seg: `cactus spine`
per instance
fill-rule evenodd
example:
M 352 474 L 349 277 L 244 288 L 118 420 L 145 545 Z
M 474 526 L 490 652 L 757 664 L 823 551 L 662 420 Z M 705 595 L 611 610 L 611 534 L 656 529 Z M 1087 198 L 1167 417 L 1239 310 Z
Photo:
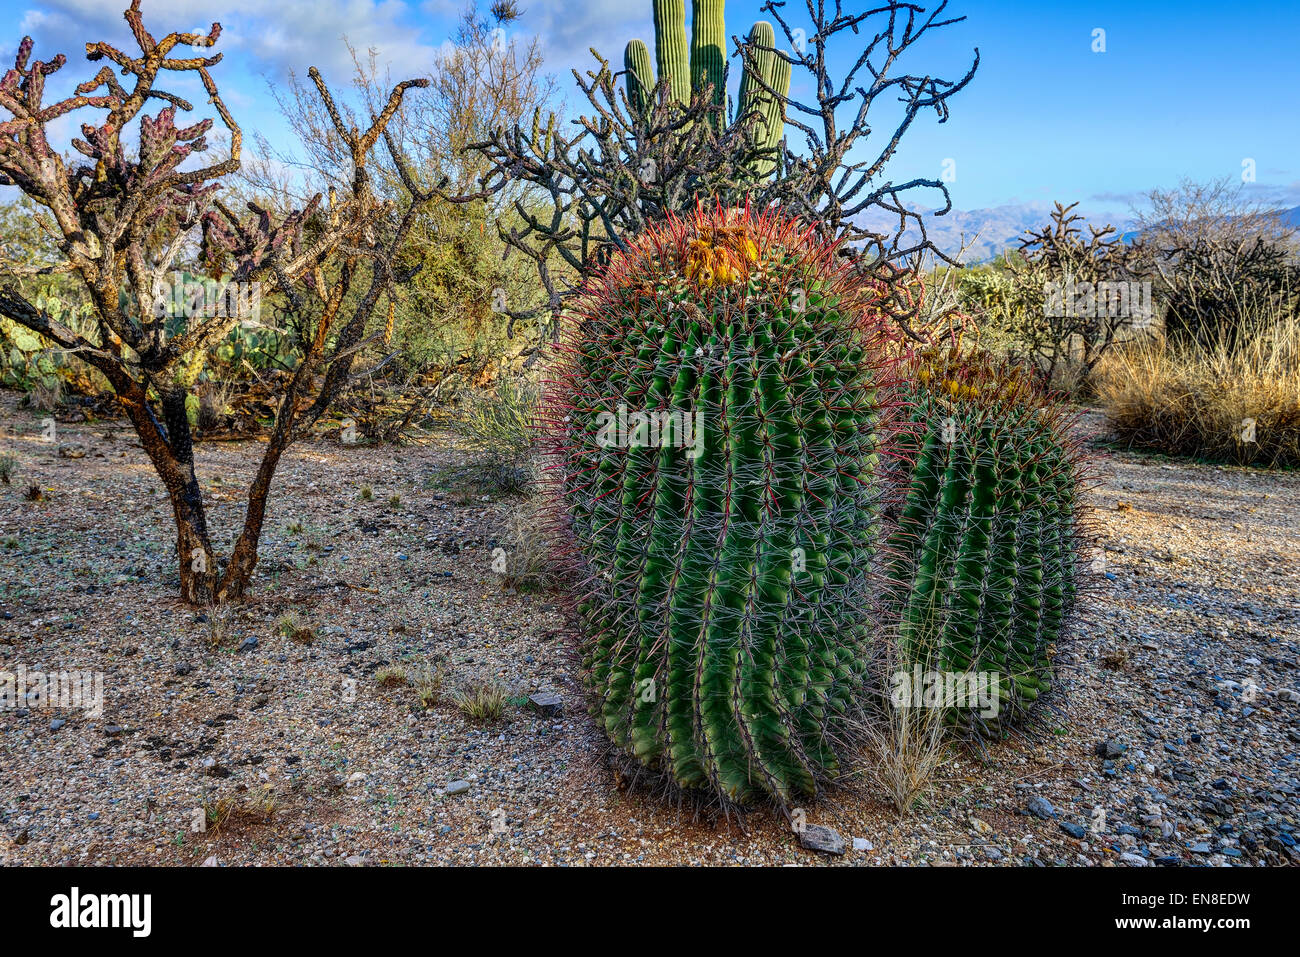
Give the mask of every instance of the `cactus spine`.
M 577 549 L 586 673 L 597 716 L 616 748 L 686 789 L 705 790 L 737 803 L 764 793 L 783 803 L 812 794 L 840 767 L 839 748 L 863 694 L 871 596 L 867 580 L 880 522 L 878 451 L 888 418 L 880 401 L 886 377 L 881 341 L 892 334 L 859 281 L 834 263 L 834 250 L 773 215 L 713 211 L 650 227 L 593 282 L 567 329 L 542 405 L 557 488 Z

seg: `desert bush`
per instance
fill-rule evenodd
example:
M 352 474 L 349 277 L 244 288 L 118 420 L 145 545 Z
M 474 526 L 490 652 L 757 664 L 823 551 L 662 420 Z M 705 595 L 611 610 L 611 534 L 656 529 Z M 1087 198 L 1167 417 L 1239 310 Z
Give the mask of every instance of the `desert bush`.
M 1241 186 L 1225 179 L 1202 184 L 1185 180 L 1173 189 L 1152 191 L 1147 195 L 1149 206 L 1138 218 L 1139 242 L 1136 252 L 1146 269 L 1159 279 L 1158 295 L 1165 303 L 1165 332 L 1174 339 L 1193 339 L 1213 353 L 1222 345 L 1232 346 L 1241 326 L 1257 337 L 1259 329 L 1258 315 L 1295 316 L 1300 312 L 1300 259 L 1296 257 L 1295 229 L 1284 224 L 1279 211 L 1262 207 L 1247 200 Z
M 1096 370 L 1097 396 L 1117 437 L 1128 444 L 1169 454 L 1247 465 L 1274 467 L 1300 467 L 1300 318 L 1258 313 L 1235 321 L 1234 330 L 1221 325 L 1214 340 L 1208 344 L 1196 338 L 1160 337 L 1134 343 L 1113 351 Z
M 520 493 L 534 482 L 534 424 L 539 393 L 537 385 L 525 377 L 503 374 L 498 377 L 492 391 L 467 393 L 456 425 L 457 432 L 469 441 L 474 458 L 458 478 L 485 490 L 507 493 Z
M 984 344 L 1017 359 L 1032 362 L 1050 388 L 1063 392 L 1078 390 L 1109 348 L 1130 329 L 1146 327 L 1154 321 L 1154 313 L 1145 311 L 1146 301 L 1136 253 L 1117 236 L 1113 226 L 1097 227 L 1084 223 L 1081 215 L 1073 212 L 1078 203 L 1065 206 L 1057 202 L 1049 224 L 1036 231 L 1029 231 L 1020 241 L 1020 249 L 1006 254 L 998 264 L 963 278 L 963 294 L 988 342 Z

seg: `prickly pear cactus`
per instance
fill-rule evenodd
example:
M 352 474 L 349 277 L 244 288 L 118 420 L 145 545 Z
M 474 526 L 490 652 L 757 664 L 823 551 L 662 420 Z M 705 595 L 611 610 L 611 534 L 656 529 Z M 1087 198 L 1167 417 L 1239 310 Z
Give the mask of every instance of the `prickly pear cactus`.
M 1082 459 L 1061 410 L 1030 377 L 989 357 L 962 350 L 959 343 L 924 352 L 911 366 L 904 391 L 911 404 L 912 429 L 900 444 L 913 470 L 899 525 L 892 537 L 892 604 L 898 615 L 901 660 L 922 663 L 931 674 L 949 676 L 949 689 L 980 680 L 997 696 L 995 707 L 968 701 L 946 701 L 953 719 L 981 731 L 1017 717 L 1052 685 L 1051 657 L 1079 585 Z
M 703 790 L 737 803 L 766 793 L 782 803 L 813 794 L 840 768 L 841 748 L 861 700 L 873 601 L 868 582 L 881 515 L 877 474 L 882 438 L 893 419 L 881 405 L 892 367 L 883 357 L 893 334 L 870 288 L 835 265 L 834 250 L 776 216 L 714 209 L 649 229 L 592 281 L 567 325 L 542 405 L 554 481 L 575 548 L 585 663 L 596 714 L 615 748 L 685 789 Z

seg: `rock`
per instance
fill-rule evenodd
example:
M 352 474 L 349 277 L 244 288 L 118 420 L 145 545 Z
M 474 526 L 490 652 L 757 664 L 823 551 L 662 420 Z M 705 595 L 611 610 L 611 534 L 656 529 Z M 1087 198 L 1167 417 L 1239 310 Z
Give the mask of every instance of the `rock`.
M 463 780 L 456 780 L 448 784 L 445 793 L 449 796 L 459 795 L 467 792 L 471 789 L 471 785 L 469 781 Z
M 205 859 L 202 865 L 204 867 L 217 867 L 221 866 L 218 858 L 214 855 Z
M 1049 801 L 1040 796 L 1036 795 L 1028 800 L 1027 809 L 1031 815 L 1044 819 L 1051 819 L 1056 817 L 1057 813 Z
M 52 719 L 49 725 L 50 731 L 55 731 L 59 730 L 66 725 L 66 720 L 62 719 Z
M 346 782 L 346 787 L 352 787 L 360 784 L 364 782 L 366 778 L 365 773 L 358 771 L 349 776 Z
M 178 676 L 185 676 L 191 674 L 195 669 L 192 664 L 182 662 L 176 664 L 174 667 L 174 673 Z
M 540 692 L 530 696 L 528 700 L 531 707 L 538 712 L 544 715 L 557 715 L 562 712 L 563 701 L 560 695 L 554 692 Z
M 241 653 L 253 650 L 258 646 L 258 639 L 254 636 L 249 636 L 237 647 L 237 652 Z
M 993 847 L 986 847 L 984 850 L 984 856 L 991 861 L 1000 861 L 1003 857 L 1003 853 L 999 848 Z
M 1098 757 L 1105 759 L 1113 760 L 1118 758 L 1127 750 L 1127 746 L 1120 743 L 1112 739 L 1108 739 L 1098 743 L 1095 750 Z
M 1075 839 L 1081 840 L 1085 838 L 1087 833 L 1086 829 L 1080 825 L 1072 822 L 1059 822 L 1060 829 Z
M 986 835 L 993 832 L 993 828 L 988 824 L 982 820 L 971 816 L 970 823 L 975 832 L 982 835 Z
M 344 864 L 348 866 L 355 867 L 364 866 L 364 859 L 358 855 L 351 855 L 344 860 Z
M 855 837 L 852 841 L 853 849 L 855 851 L 867 852 L 874 849 L 874 845 L 868 839 Z
M 1126 852 L 1119 855 L 1119 860 L 1130 866 L 1141 867 L 1149 866 L 1149 862 L 1145 858 L 1138 854 Z
M 842 836 L 834 830 L 823 826 L 808 824 L 798 831 L 800 843 L 805 849 L 838 856 L 845 853 L 846 845 Z

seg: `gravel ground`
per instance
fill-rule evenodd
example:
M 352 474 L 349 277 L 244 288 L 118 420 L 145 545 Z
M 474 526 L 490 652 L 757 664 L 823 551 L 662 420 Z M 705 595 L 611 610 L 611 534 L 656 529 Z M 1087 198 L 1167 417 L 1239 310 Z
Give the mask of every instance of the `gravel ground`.
M 57 443 L 41 442 L 37 422 L 4 395 L 5 449 L 18 459 L 12 487 L 0 487 L 0 670 L 102 672 L 103 715 L 27 702 L 0 711 L 0 859 L 12 864 L 784 864 L 1248 865 L 1296 863 L 1300 542 L 1300 474 L 1270 474 L 1098 451 L 1095 517 L 1106 560 L 1093 563 L 1096 586 L 1061 657 L 1061 688 L 1026 731 L 979 754 L 964 749 L 946 758 L 925 808 L 902 818 L 871 787 L 839 790 L 805 814 L 851 841 L 843 857 L 806 851 L 783 817 L 762 807 L 738 821 L 670 805 L 618 779 L 606 763 L 603 740 L 585 713 L 576 664 L 553 596 L 505 591 L 491 563 L 514 505 L 440 490 L 433 476 L 462 457 L 447 444 L 376 450 L 320 442 L 291 449 L 276 479 L 253 596 L 228 614 L 203 614 L 176 601 L 170 506 L 133 435 L 123 422 L 60 424 Z M 202 444 L 198 456 L 214 528 L 233 535 L 258 442 Z M 448 700 L 454 689 L 499 680 L 512 695 L 501 721 L 474 723 Z M 383 686 L 375 674 L 386 665 L 442 677 L 443 696 L 426 709 L 410 686 Z M 525 699 L 550 690 L 563 697 L 561 714 L 539 714 Z M 44 501 L 26 500 L 32 482 L 44 489 Z

